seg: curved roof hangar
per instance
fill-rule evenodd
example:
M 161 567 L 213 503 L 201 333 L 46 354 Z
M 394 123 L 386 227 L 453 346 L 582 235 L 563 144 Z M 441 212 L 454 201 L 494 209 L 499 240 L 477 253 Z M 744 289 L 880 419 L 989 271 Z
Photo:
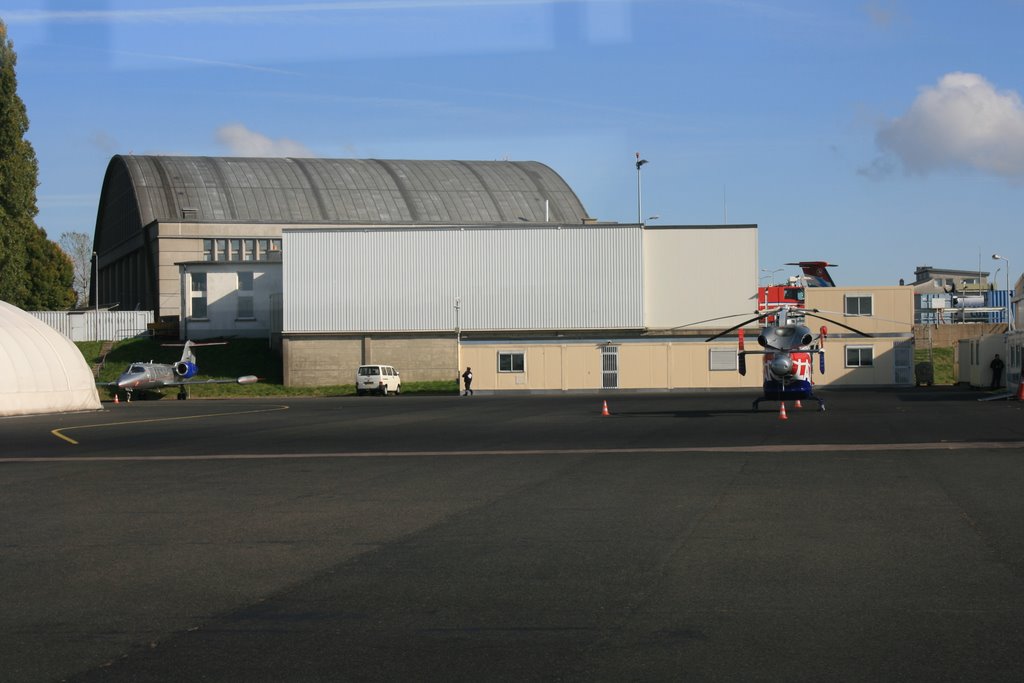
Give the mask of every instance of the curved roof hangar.
M 102 188 L 97 219 L 96 244 L 98 251 L 110 248 L 152 222 L 315 224 L 493 224 L 549 221 L 579 225 L 588 217 L 582 203 L 566 182 L 548 166 L 534 161 L 452 161 L 155 156 L 115 155 L 109 163 Z

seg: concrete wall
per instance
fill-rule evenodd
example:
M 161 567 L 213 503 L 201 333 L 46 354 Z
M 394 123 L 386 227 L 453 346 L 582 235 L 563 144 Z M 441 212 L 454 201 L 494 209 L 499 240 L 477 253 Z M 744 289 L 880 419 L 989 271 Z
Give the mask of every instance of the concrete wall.
M 309 337 L 283 335 L 282 354 L 284 382 L 286 386 L 328 386 L 354 384 L 357 366 L 364 364 L 384 364 L 393 366 L 399 370 L 403 381 L 449 380 L 457 377 L 458 359 L 455 337 L 367 336 L 327 336 Z
M 160 223 L 150 228 L 157 261 L 156 265 L 159 294 L 156 316 L 179 315 L 181 295 L 179 271 L 177 263 L 189 261 L 199 261 L 204 259 L 203 239 L 277 239 L 281 237 L 282 227 L 277 225 L 255 224 Z M 100 279 L 105 277 L 101 270 Z

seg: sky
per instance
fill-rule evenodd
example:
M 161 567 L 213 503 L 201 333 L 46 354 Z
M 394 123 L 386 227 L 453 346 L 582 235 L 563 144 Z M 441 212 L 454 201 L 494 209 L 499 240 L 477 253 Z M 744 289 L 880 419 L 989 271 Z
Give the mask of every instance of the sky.
M 54 241 L 65 231 L 93 233 L 104 171 L 114 154 L 157 154 L 405 159 L 532 160 L 548 164 L 571 185 L 592 218 L 658 225 L 758 224 L 761 282 L 796 274 L 786 262 L 827 259 L 840 286 L 876 286 L 912 282 L 916 266 L 979 270 L 1012 285 L 1024 269 L 1024 0 L 523 0 L 343 0 L 331 2 L 60 0 L 0 0 L 0 12 L 17 55 L 18 93 L 26 105 L 39 166 L 38 223 Z M 637 152 L 645 160 L 638 189 Z

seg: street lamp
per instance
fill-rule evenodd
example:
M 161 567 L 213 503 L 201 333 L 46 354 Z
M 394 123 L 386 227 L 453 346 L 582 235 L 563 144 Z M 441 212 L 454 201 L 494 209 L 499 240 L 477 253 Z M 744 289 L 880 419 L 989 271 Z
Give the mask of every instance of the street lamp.
M 1007 293 L 1007 318 L 1007 330 L 1012 332 L 1014 328 L 1013 324 L 1011 306 L 1011 298 L 1009 282 L 1009 264 L 1008 259 L 996 253 L 991 255 L 993 260 L 1000 260 L 1004 262 L 1005 266 L 1006 289 Z
M 767 278 L 770 280 L 769 285 L 772 286 L 774 285 L 774 274 L 785 269 L 781 267 L 776 269 L 771 270 L 764 268 L 760 269 L 762 273 L 768 273 L 761 276 L 762 279 Z
M 649 162 L 645 159 L 641 159 L 640 153 L 636 152 L 637 186 L 637 207 L 638 225 L 643 225 L 642 214 L 642 199 L 641 176 L 641 167 Z
M 454 306 L 456 322 L 455 326 L 456 328 L 457 356 L 456 381 L 456 388 L 459 389 L 459 380 L 462 362 L 461 351 L 461 323 L 460 319 L 461 307 L 461 297 L 456 297 L 454 301 Z

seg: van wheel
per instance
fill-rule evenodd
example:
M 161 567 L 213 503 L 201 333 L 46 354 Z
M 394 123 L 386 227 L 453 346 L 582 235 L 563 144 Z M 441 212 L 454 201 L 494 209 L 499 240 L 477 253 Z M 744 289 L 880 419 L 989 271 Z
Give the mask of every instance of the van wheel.
M 380 388 L 381 394 L 382 396 L 387 397 L 388 393 L 388 390 L 386 385 L 382 384 Z
M 396 396 L 401 394 L 401 384 L 397 385 L 394 393 Z

